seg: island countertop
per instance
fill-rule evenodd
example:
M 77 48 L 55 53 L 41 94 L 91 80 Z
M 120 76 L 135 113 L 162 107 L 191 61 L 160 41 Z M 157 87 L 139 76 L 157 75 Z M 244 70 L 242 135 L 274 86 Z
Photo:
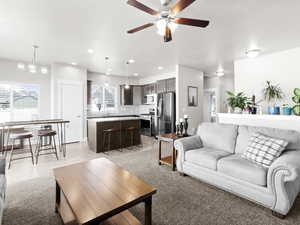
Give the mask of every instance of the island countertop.
M 106 118 L 94 118 L 88 119 L 89 121 L 98 122 L 106 122 L 119 121 L 134 120 L 140 120 L 140 117 L 110 117 Z

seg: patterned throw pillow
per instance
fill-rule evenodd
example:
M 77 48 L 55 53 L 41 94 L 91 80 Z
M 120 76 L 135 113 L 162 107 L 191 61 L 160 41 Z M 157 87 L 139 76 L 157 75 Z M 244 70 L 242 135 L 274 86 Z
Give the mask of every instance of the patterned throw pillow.
M 251 161 L 264 167 L 269 168 L 275 159 L 279 157 L 284 150 L 285 148 L 288 144 L 288 142 L 284 140 L 272 138 L 261 134 L 259 133 L 253 133 L 250 139 L 246 152 L 243 153 L 241 157 Z

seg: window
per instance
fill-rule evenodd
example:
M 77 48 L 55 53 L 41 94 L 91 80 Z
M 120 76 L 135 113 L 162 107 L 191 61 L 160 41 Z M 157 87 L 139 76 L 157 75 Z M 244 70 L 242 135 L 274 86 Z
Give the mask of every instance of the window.
M 12 85 L 6 85 L 0 84 L 0 122 L 22 120 L 30 120 L 35 119 L 39 117 L 39 86 L 37 85 L 24 84 Z
M 92 107 L 92 111 L 104 111 L 108 109 L 114 109 L 116 106 L 116 88 L 114 87 L 104 87 L 100 85 L 96 84 L 92 84 L 91 89 L 91 94 L 92 102 L 91 100 Z

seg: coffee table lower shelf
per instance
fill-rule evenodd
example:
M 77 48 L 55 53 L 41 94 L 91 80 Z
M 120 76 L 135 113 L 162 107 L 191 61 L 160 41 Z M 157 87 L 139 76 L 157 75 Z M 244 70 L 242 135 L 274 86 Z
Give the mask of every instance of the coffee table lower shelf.
M 105 221 L 102 222 L 98 225 L 142 225 L 139 220 L 130 213 L 129 209 L 110 218 Z M 59 205 L 57 207 L 58 212 L 65 225 L 79 225 L 76 221 L 75 217 L 64 196 L 62 192 L 61 195 L 61 201 Z
M 168 157 L 161 158 L 159 161 L 160 163 L 165 165 L 172 166 L 173 166 L 172 160 L 172 156 L 166 156 Z

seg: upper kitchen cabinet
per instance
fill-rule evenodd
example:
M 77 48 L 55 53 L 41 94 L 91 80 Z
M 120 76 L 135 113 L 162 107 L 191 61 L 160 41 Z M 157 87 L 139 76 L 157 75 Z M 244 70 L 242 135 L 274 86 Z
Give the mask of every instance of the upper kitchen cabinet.
M 148 84 L 143 86 L 143 95 L 145 96 L 151 94 L 155 94 L 156 92 L 156 83 L 151 83 L 153 84 Z
M 157 81 L 157 93 L 174 92 L 176 91 L 176 79 L 174 78 L 170 78 L 172 79 L 161 80 Z
M 166 82 L 166 91 L 169 92 L 175 92 L 176 90 L 176 78 L 170 78 L 172 79 L 167 79 Z
M 130 87 L 126 89 L 125 86 L 126 85 L 121 85 L 120 88 L 120 101 L 121 105 L 141 105 L 142 103 L 142 90 L 141 86 L 138 86 L 130 85 Z

